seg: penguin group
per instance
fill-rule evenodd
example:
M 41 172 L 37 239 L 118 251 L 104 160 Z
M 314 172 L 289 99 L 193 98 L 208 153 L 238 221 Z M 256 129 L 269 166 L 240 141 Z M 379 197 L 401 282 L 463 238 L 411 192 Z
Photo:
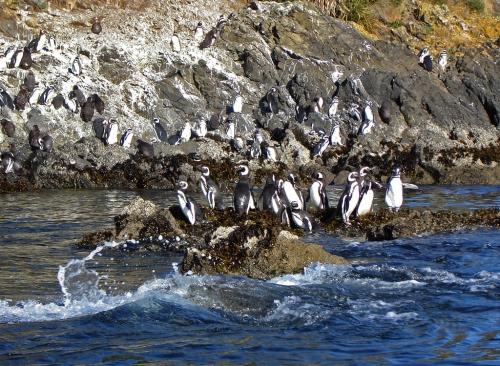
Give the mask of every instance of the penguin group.
M 433 71 L 433 59 L 428 47 L 424 47 L 418 54 L 418 62 L 426 71 L 431 72 Z M 445 72 L 446 70 L 448 59 L 448 54 L 446 50 L 442 50 L 439 54 L 438 59 L 438 66 L 440 72 Z

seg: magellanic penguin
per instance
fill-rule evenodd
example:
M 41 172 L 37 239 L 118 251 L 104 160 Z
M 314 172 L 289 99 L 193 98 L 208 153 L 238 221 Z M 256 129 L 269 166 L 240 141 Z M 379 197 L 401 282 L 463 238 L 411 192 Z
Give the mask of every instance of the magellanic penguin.
M 235 113 L 242 113 L 243 103 L 243 99 L 241 95 L 239 94 L 237 94 L 234 99 L 232 106 L 232 111 Z
M 177 191 L 177 195 L 180 207 L 185 217 L 189 224 L 194 225 L 196 221 L 202 218 L 202 212 L 200 208 L 196 202 L 185 193 L 188 187 L 188 183 L 184 181 L 181 181 L 177 183 L 179 188 Z
M 129 148 L 131 145 L 132 140 L 133 136 L 133 131 L 131 128 L 127 128 L 126 130 L 121 137 L 120 141 L 120 145 L 126 148 Z
M 17 49 L 11 58 L 9 63 L 8 68 L 17 68 L 21 64 L 21 60 L 23 56 L 24 52 L 24 49 L 22 48 L 18 48 L 20 49 Z
M 366 135 L 370 133 L 373 127 L 375 126 L 373 112 L 371 106 L 371 102 L 368 102 L 366 106 L 365 107 L 363 114 L 363 121 L 360 127 L 359 133 L 362 135 Z
M 77 55 L 73 60 L 70 67 L 70 72 L 75 75 L 77 76 L 81 75 L 82 71 L 83 70 L 81 61 L 79 55 Z
M 106 126 L 103 138 L 106 144 L 109 145 L 113 145 L 117 143 L 118 141 L 118 124 L 116 120 L 117 119 L 110 119 L 109 123 Z
M 234 139 L 236 131 L 235 124 L 233 121 L 229 121 L 226 131 L 226 135 L 229 140 L 230 140 Z
M 204 31 L 203 26 L 201 20 L 197 25 L 195 29 L 194 36 L 194 40 L 199 43 L 200 42 L 202 41 L 204 35 Z
M 101 33 L 102 29 L 102 26 L 100 21 L 98 17 L 94 17 L 92 22 L 91 31 L 92 33 L 97 35 Z
M 313 227 L 312 223 L 312 219 L 310 215 L 305 211 L 304 210 L 299 208 L 299 203 L 297 202 L 292 202 L 290 207 L 291 215 L 291 220 L 296 227 L 311 232 Z
M 424 47 L 419 53 L 418 55 L 419 59 L 419 64 L 423 64 L 424 62 L 424 58 L 429 55 L 429 51 L 427 47 Z
M 262 202 L 262 208 L 264 211 L 268 211 L 273 213 L 278 216 L 283 206 L 279 194 L 276 180 L 274 175 L 267 178 L 266 183 L 263 189 L 261 194 Z
M 44 47 L 47 41 L 47 35 L 45 30 L 40 30 L 39 36 L 33 39 L 28 45 L 28 49 L 32 52 L 40 52 Z
M 433 68 L 433 63 L 432 56 L 430 55 L 428 55 L 424 57 L 423 63 L 423 67 L 426 71 L 431 72 L 432 72 Z
M 336 115 L 338 109 L 339 99 L 336 95 L 335 97 L 333 97 L 332 101 L 328 110 L 328 115 L 330 118 L 334 118 Z
M 15 108 L 12 97 L 10 95 L 6 90 L 1 87 L 0 88 L 0 108 L 3 107 L 7 107 L 12 110 Z
M 219 187 L 215 180 L 210 177 L 210 172 L 209 167 L 205 166 L 201 166 L 201 172 L 202 174 L 199 180 L 200 189 L 207 200 L 211 209 L 217 208 L 222 210 L 222 195 Z
M 359 172 L 360 177 L 359 178 L 361 182 L 360 185 L 360 197 L 355 213 L 357 217 L 365 215 L 371 212 L 373 203 L 374 193 L 372 187 L 375 184 L 378 188 L 382 188 L 382 185 L 374 181 L 370 178 L 366 179 L 367 174 L 372 170 L 368 167 L 363 167 Z
M 285 201 L 288 207 L 291 207 L 291 202 L 298 202 L 299 204 L 298 208 L 302 210 L 304 207 L 304 201 L 302 193 L 296 185 L 296 180 L 294 174 L 289 174 L 288 179 L 282 184 L 282 188 L 283 194 L 285 198 Z
M 342 141 L 340 130 L 340 124 L 338 120 L 337 120 L 332 123 L 330 133 L 329 139 L 330 145 L 334 146 L 336 145 L 343 146 Z
M 180 133 L 180 143 L 187 142 L 191 139 L 191 134 L 192 130 L 191 125 L 189 122 L 186 122 L 183 128 Z
M 328 147 L 330 143 L 330 138 L 328 135 L 324 135 L 318 144 L 314 147 L 313 152 L 313 158 L 316 157 L 321 157 Z
M 15 158 L 12 152 L 2 152 L 0 156 L 0 160 L 5 174 L 11 173 L 14 172 L 14 168 Z
M 198 138 L 204 138 L 206 135 L 208 131 L 207 130 L 207 125 L 205 120 L 203 119 L 202 119 L 198 121 L 192 130 L 192 135 Z
M 387 182 L 385 197 L 385 201 L 390 210 L 394 212 L 398 212 L 403 202 L 403 188 L 410 189 L 418 189 L 417 185 L 407 183 L 403 183 L 401 179 L 401 169 L 397 166 L 393 166 L 391 174 Z
M 21 85 L 20 90 L 18 94 L 15 98 L 14 101 L 15 108 L 18 110 L 24 110 L 26 105 L 29 101 L 30 92 L 28 90 L 24 85 Z
M 58 110 L 59 109 L 64 105 L 65 101 L 65 99 L 63 95 L 59 93 L 53 98 L 51 103 L 54 108 L 54 109 Z
M 318 113 L 322 110 L 324 102 L 322 97 L 321 96 L 317 96 L 314 100 L 312 104 L 311 109 L 312 111 Z
M 264 154 L 265 159 L 270 161 L 272 162 L 276 162 L 279 160 L 278 157 L 278 153 L 275 146 L 271 145 L 269 142 L 265 141 L 261 144 L 261 148 Z
M 277 87 L 272 87 L 268 92 L 266 95 L 266 100 L 269 112 L 274 115 L 278 113 L 279 111 L 278 104 L 278 100 L 279 96 Z
M 81 119 L 85 122 L 89 122 L 91 121 L 95 111 L 95 106 L 92 98 L 88 97 L 86 102 L 83 105 L 81 109 L 80 114 Z
M 358 172 L 352 172 L 348 175 L 347 184 L 339 200 L 337 207 L 337 213 L 341 216 L 343 221 L 346 225 L 350 225 L 350 217 L 356 208 L 359 201 L 360 192 L 359 188 L 359 184 L 358 180 L 359 174 Z
M 36 87 L 37 87 L 38 83 L 36 80 L 34 73 L 30 70 L 25 77 L 22 85 L 27 89 L 30 93 L 33 92 Z
M 298 123 L 304 123 L 308 118 L 307 110 L 303 107 L 300 105 L 296 105 L 295 110 L 296 114 L 295 117 Z
M 248 167 L 244 165 L 238 165 L 236 169 L 240 176 L 240 178 L 235 188 L 233 200 L 234 208 L 238 216 L 249 214 L 248 213 L 250 209 L 255 209 L 255 203 L 252 191 L 250 187 L 249 179 L 248 175 L 249 171 Z
M 157 142 L 164 142 L 168 141 L 168 137 L 167 133 L 165 129 L 162 125 L 159 118 L 154 118 L 152 121 L 153 128 Z
M 259 130 L 256 130 L 254 136 L 252 144 L 250 150 L 250 156 L 252 159 L 256 159 L 260 157 L 262 152 L 261 147 L 262 142 L 263 144 L 264 139 L 262 135 Z
M 317 210 L 321 211 L 329 208 L 329 206 L 324 184 L 323 182 L 324 176 L 320 171 L 314 174 L 315 181 L 311 184 L 306 202 L 308 206 L 308 208 L 312 208 L 313 210 Z
M 2 129 L 2 133 L 7 136 L 11 138 L 15 136 L 15 132 L 16 128 L 13 122 L 9 120 L 5 119 L 2 119 L 0 123 L 1 123 Z
M 151 144 L 140 139 L 139 138 L 136 142 L 138 151 L 138 153 L 148 158 L 153 158 L 154 156 L 154 146 Z
M 446 69 L 448 55 L 446 50 L 444 50 L 439 54 L 438 63 L 438 64 L 442 72 L 444 72 Z
M 56 95 L 54 87 L 52 85 L 48 85 L 42 93 L 38 99 L 38 104 L 41 105 L 49 105 L 52 101 L 52 100 Z
M 28 47 L 24 47 L 23 52 L 23 54 L 20 62 L 19 65 L 20 68 L 26 70 L 30 69 L 33 63 L 33 62 L 30 50 L 29 51 Z

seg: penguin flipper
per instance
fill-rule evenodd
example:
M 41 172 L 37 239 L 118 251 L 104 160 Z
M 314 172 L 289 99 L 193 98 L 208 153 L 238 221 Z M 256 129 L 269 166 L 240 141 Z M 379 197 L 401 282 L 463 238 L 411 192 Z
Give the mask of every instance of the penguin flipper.
M 408 189 L 418 190 L 419 188 L 418 186 L 413 184 L 407 183 L 402 183 L 403 188 Z

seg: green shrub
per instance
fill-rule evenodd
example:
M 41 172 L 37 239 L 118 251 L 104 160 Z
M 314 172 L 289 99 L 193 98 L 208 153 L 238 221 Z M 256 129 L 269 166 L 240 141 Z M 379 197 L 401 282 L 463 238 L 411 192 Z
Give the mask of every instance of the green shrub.
M 466 3 L 469 8 L 474 11 L 481 12 L 483 12 L 485 7 L 484 1 L 482 0 L 466 0 Z

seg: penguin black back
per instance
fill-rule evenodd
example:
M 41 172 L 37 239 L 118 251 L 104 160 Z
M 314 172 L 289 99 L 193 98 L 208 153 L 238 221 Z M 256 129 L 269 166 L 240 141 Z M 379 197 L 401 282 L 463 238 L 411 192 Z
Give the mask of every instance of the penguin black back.
M 91 121 L 94 114 L 94 107 L 95 109 L 94 103 L 91 97 L 88 97 L 86 102 L 83 104 L 80 115 L 83 121 L 85 122 L 89 122 Z
M 146 142 L 138 138 L 137 143 L 138 152 L 142 155 L 146 157 L 150 157 L 150 158 L 154 157 L 154 149 L 153 145 Z
M 15 136 L 15 127 L 14 123 L 6 119 L 2 119 L 0 123 L 1 123 L 2 129 L 3 134 L 4 134 L 11 138 Z

